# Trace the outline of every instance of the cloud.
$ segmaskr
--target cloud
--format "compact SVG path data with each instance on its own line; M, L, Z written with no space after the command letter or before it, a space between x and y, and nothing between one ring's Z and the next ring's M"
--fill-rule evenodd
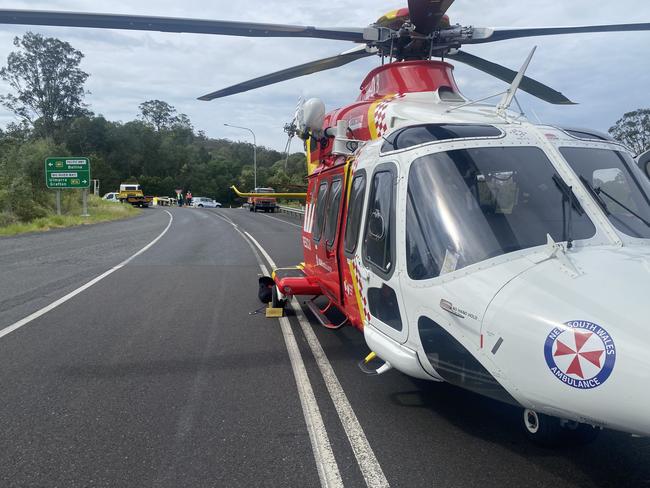
M85 53L82 68L90 73L88 89L93 93L86 98L93 111L113 120L130 120L137 116L139 103L149 99L163 99L191 117L195 126L213 137L225 137L246 140L248 133L224 127L224 123L247 126L256 132L258 143L281 150L287 141L281 127L291 118L298 96L317 96L323 99L329 110L356 100L360 82L379 60L371 58L340 68L211 102L199 102L196 97L217 89L287 67L332 55L350 48L347 42L301 39L266 39L148 32L39 27L3 26L0 36L0 64L13 49L12 38L29 30L64 39ZM574 107L551 106L525 94L517 96L530 118L566 125L587 126L606 131L624 112L650 105L648 96L650 81L646 60L650 58L650 32L605 34L525 39L466 47L467 51L517 70L534 44L540 46L529 70L530 75L562 92L581 104ZM140 0L4 0L3 8L58 10L168 16L325 26L365 26L390 10L404 6L405 2L366 0L349 1L335 0L318 4L253 0L238 2L195 0ZM457 0L449 12L452 22L478 26L541 26L644 22L650 21L650 4L631 0L600 4L595 8L592 0L575 0L564 2L502 0L496 8L493 0ZM469 98L479 98L505 89L505 84L471 68L458 64L455 71L461 90ZM0 107L0 126L14 119L9 112ZM0 94L8 88L0 82Z

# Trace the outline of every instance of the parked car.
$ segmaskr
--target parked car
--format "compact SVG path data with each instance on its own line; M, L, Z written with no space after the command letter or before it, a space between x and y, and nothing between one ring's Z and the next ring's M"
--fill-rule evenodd
M117 192L111 192L106 194L101 198L108 201L115 202L119 203L119 193Z
M217 208L221 207L221 204L210 198L202 197L193 197L191 205L192 207L207 208Z

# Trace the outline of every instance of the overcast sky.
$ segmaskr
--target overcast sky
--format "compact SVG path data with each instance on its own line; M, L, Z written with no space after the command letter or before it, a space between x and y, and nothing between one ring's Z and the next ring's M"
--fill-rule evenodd
M44 27L0 26L0 62L3 66L13 48L12 38L29 30L66 40L86 55L81 67L90 74L87 101L94 112L113 120L129 121L137 117L139 104L150 99L162 99L189 116L196 127L211 136L250 141L250 133L225 127L224 123L250 127L256 133L258 144L282 150L287 142L282 126L291 119L298 97L321 97L329 110L348 103L356 98L361 80L380 60L373 57L339 68L210 102L195 100L199 96L244 80L347 50L354 45L348 42L305 39L265 39L202 35ZM580 105L567 107L548 105L522 93L519 98L529 118L545 122L607 130L624 112L650 106L650 32L592 34L513 40L478 46L469 46L464 50L517 70L533 46L540 46L527 74L562 92ZM17 8L169 16L323 26L366 26L390 10L404 6L406 2L368 0L313 2L282 1L262 0L233 1L215 0L4 0L1 8ZM488 27L517 27L650 22L650 2L623 0L617 2L525 0L457 0L449 11L452 23ZM506 84L458 63L455 75L463 94L470 98L479 98L504 90ZM0 127L15 119L10 112L0 106ZM9 88L0 82L0 94Z

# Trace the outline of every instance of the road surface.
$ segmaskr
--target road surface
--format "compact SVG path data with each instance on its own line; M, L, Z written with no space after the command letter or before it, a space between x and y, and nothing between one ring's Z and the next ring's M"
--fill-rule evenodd
M246 486L539 487L589 487L650 486L650 441L607 430L590 446L543 449L530 444L520 430L519 411L446 385L414 380L394 371L378 377L363 376L355 364L369 352L360 333L353 329L327 330L293 313L282 322L249 312L258 309L257 278L270 257L279 266L300 262L300 222L290 217L235 209L175 209L150 209L131 220L0 240L0 487L242 487ZM132 257L157 238L154 244Z

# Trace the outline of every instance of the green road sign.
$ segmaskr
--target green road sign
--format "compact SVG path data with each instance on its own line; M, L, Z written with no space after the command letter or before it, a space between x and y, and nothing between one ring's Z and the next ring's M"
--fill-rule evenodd
M84 188L89 188L91 180L89 159L84 157L50 157L45 160L45 170L46 184L48 188L57 189Z

